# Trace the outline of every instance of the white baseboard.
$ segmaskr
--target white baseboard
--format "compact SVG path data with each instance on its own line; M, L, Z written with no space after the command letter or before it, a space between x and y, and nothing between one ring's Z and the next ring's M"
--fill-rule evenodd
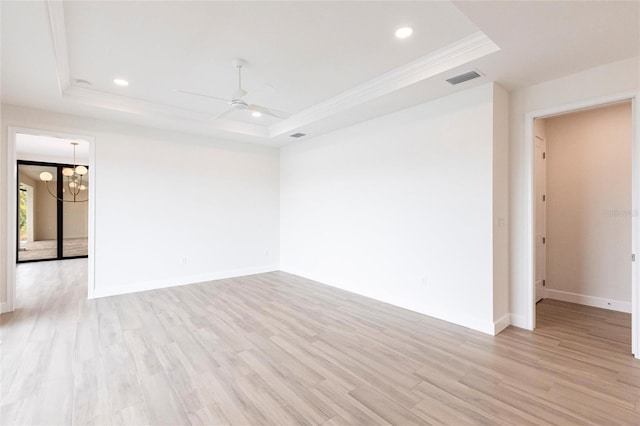
M421 303L416 299L412 300L391 300L380 297L374 294L367 294L351 290L352 286L338 283L335 279L323 279L323 277L312 277L307 274L286 268L281 267L281 271L295 275L335 288L395 306L415 312L427 316L448 322L484 333L491 335L496 335L496 325L491 319L483 320L460 312L444 309L440 306ZM501 325L503 319L500 319Z
M526 317L522 315L512 314L510 316L510 324L516 327L529 330L530 328Z
M134 283L126 285L95 289L91 298L99 298L126 294L165 288L199 283L223 279L232 278L263 273L277 271L279 270L278 265L265 266L215 272L204 274L180 277L163 280L158 280Z
M444 309L438 306L428 305L430 306L417 306L413 303L390 303L390 301L374 298L383 302L419 313L431 317L458 325L487 334L492 335L496 334L496 327L492 320L482 320L478 318L467 315L463 313Z
M622 301L580 294L549 289L545 289L545 297L548 298L563 301L601 308L627 313L631 313L632 308L631 303Z
M505 314L496 321L494 321L494 327L493 334L496 335L506 328L511 324L511 315L509 314Z
M2 302L1 304L0 302L0 314L8 312L10 312L8 305L6 302Z

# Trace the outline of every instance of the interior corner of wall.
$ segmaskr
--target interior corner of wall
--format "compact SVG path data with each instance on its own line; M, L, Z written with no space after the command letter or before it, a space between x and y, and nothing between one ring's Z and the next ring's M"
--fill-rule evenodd
M501 316L497 319L494 322L493 334L496 335L498 334L505 329L510 325L511 325L511 316L509 313L505 313L505 314Z

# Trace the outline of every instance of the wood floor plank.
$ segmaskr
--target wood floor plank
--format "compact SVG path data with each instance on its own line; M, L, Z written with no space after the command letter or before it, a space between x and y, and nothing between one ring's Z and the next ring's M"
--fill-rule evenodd
M369 385L362 385L348 393L355 399L389 423L400 425L421 425L423 421L409 410L395 402Z
M189 424L189 420L181 405L179 400L172 387L168 379L162 372L153 376L145 376L140 379L140 384L143 392L145 404L149 413L150 420L150 424L159 425L174 425Z
M0 360L0 424L149 425L163 424L338 425L480 424L493 425L560 424L640 425L640 362L630 355L630 315L546 299L537 305L537 330L532 332L511 327L494 337L281 272L269 273L87 301L86 296L86 259L18 265L17 311L0 316L2 344Z
M338 413L338 417L332 417L334 423L339 419L345 423L342 424L363 425L386 425L390 423L381 417L372 410L353 397L350 392L345 390L344 388L329 381L324 381L313 389L313 393L334 409Z

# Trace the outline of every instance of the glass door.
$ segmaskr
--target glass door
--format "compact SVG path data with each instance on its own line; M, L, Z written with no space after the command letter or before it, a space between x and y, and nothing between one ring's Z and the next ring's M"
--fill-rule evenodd
M74 182L67 177L70 165L38 162L18 161L18 174L17 197L18 201L17 222L17 239L16 246L18 263L84 257L88 257L88 172L82 177L82 181Z
M85 188L80 190L76 197L77 202L73 202L73 197L69 190L65 189L63 193L65 202L62 203L63 213L62 240L63 238L62 248L63 252L62 254L63 258L88 256L88 202L78 201L78 199L83 200L88 199L88 180L81 185Z
M56 166L18 164L18 250L17 257L18 261L50 260L58 258L58 246L57 200L49 194L44 184L39 177L41 173L47 172L56 177L57 171Z

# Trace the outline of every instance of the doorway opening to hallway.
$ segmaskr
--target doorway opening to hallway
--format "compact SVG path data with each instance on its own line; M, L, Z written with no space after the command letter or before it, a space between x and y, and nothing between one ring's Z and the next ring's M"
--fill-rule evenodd
M555 326L561 323L573 325L575 333L598 337L605 344L617 346L626 353L632 353L633 223L637 215L633 205L633 112L631 99L619 102L534 119L534 152L535 280L534 296L538 317L535 330L552 333Z

